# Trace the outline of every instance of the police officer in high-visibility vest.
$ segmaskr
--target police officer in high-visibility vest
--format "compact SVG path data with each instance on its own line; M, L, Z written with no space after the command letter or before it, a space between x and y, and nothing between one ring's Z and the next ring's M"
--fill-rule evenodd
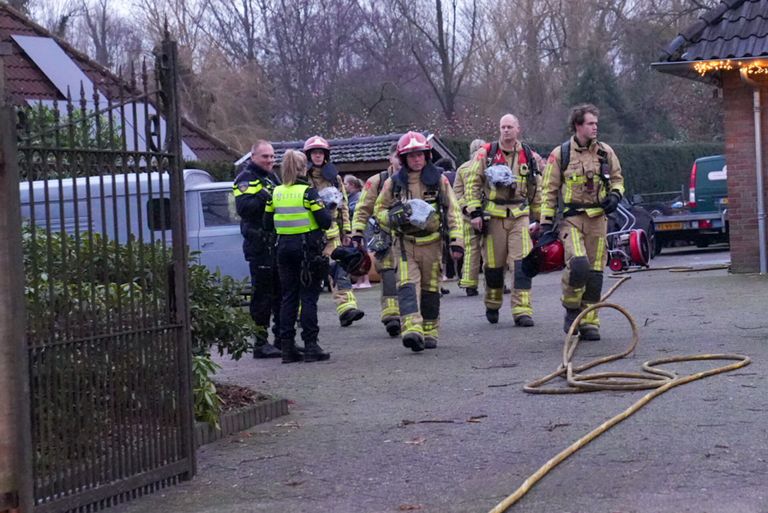
M281 353L279 347L274 347L268 344L268 332L271 315L273 319L273 331L276 342L279 338L279 324L281 296L279 279L274 251L274 234L263 229L263 217L265 208L275 187L281 183L276 174L272 172L275 156L272 145L268 141L260 140L252 145L250 161L235 179L233 189L237 213L241 219L241 232L244 238L243 249L250 271L252 290L250 305L250 314L256 325L256 334L253 354L254 358L280 357Z
M303 149L308 161L308 177L310 185L314 187L322 197L328 193L327 189L333 188L339 192L339 200L334 204L327 204L332 208L333 218L331 226L325 233L327 242L323 253L329 258L334 249L342 244L346 245L350 244L351 227L346 190L337 169L331 161L331 149L329 143L323 138L319 136L313 136L306 140ZM334 263L331 267L331 286L341 327L347 327L364 316L364 312L358 308L357 301L352 289L352 283L348 274L338 265Z
M538 170L536 156L531 148L518 140L521 131L518 119L509 113L499 120L499 141L485 145L478 150L474 162L467 172L465 208L470 214L471 225L476 232L483 233L482 252L486 285L485 295L486 317L492 325L498 322L503 295L505 270L508 266L513 275L511 303L515 326L529 327L534 325L531 297L532 279L523 272L522 259L529 254L533 246L530 233L536 226L531 227L531 221L538 221L541 197L537 175Z
M467 296L478 296L479 273L481 264L481 235L471 228L469 213L466 209L466 194L465 186L467 179L467 174L473 163L477 152L486 142L481 139L474 139L469 146L470 160L460 165L457 171L453 187L463 218L462 223L465 247L465 251L461 271L461 275L458 286L464 288Z
M326 360L331 356L318 345L318 333L317 304L323 281L328 271L328 260L323 254L325 243L323 230L330 228L333 213L320 202L317 191L309 185L306 176L306 157L300 151L288 150L283 157L281 168L283 184L275 188L272 198L266 207L264 218L264 228L277 233L277 260L282 289L280 336L283 364L302 361L309 362ZM296 331L295 325L299 310L304 346L303 354L297 350L295 340Z
M442 274L442 237L446 236L452 256L457 259L463 257L463 241L459 208L448 180L431 161L431 145L423 134L411 131L399 138L397 149L402 165L401 169L386 181L376 203L374 213L379 223L390 231L395 239L394 255L398 258L397 270L398 278L398 298L401 320L403 345L415 352L437 347L439 334L440 282Z
M376 231L374 235L379 245L388 247L376 247L375 260L376 269L381 278L381 310L380 319L389 335L395 337L399 335L401 330L397 297L397 288L396 265L391 246L392 242L391 235L387 229L376 223ZM390 165L387 170L375 174L367 180L357 204L352 223L352 240L359 245L365 245L364 234L367 228L369 220L373 214L375 203L387 179L393 175L401 167L397 151L397 146L395 142L390 149L389 155Z
M566 334L575 319L584 308L599 301L601 297L603 281L603 270L607 261L606 241L607 215L615 211L624 193L624 184L619 160L611 147L597 140L599 110L594 105L585 104L573 107L569 120L569 127L574 136L552 151L548 159L543 176L542 186L544 198L541 214L541 228L544 233L552 229L558 203L558 196L562 196L563 218L559 225L559 236L564 245L566 267L562 277L562 303L566 310L564 328ZM584 340L600 340L599 319L596 311L592 311L582 319L579 328L580 338Z

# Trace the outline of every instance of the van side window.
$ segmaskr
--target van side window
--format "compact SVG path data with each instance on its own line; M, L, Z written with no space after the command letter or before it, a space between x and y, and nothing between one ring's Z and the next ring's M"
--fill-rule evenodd
M201 192L201 198L203 217L203 222L206 227L231 225L240 225L240 218L236 212L235 201L234 196L231 190Z
M154 231L163 231L171 229L170 204L170 198L155 198L147 201L146 207L147 213L146 217L149 228Z

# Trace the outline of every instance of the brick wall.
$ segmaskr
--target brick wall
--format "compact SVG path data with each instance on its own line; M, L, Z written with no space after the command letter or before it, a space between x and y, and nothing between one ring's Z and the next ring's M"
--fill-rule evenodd
M746 273L759 271L759 255L757 217L757 195L756 188L753 89L741 81L738 72L727 72L723 80L725 148L728 171L728 184L730 236L732 271ZM763 171L764 186L768 186L768 175L766 171L768 159L768 87L761 87L762 123ZM765 187L763 193L765 199Z

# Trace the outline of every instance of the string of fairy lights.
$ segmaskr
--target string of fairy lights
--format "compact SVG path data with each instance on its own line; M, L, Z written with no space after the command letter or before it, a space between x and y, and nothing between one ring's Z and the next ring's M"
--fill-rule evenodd
M729 60L712 60L710 61L702 61L694 63L693 67L700 76L704 76L710 73L734 70L743 70L748 76L756 78L764 78L768 77L768 62L756 61L737 62Z

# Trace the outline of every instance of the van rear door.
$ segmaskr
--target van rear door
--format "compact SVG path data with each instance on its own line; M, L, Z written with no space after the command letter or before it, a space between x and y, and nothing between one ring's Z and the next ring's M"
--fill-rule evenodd
M727 166L723 155L714 155L716 156L703 157L696 160L695 194L696 198L696 206L690 212L716 212L724 210L727 206Z
M218 268L222 273L238 279L250 277L248 266L244 258L242 248L243 240L240 230L240 219L236 212L235 203L231 183L214 183L196 189L199 205L196 249L200 251L200 262L213 271Z

